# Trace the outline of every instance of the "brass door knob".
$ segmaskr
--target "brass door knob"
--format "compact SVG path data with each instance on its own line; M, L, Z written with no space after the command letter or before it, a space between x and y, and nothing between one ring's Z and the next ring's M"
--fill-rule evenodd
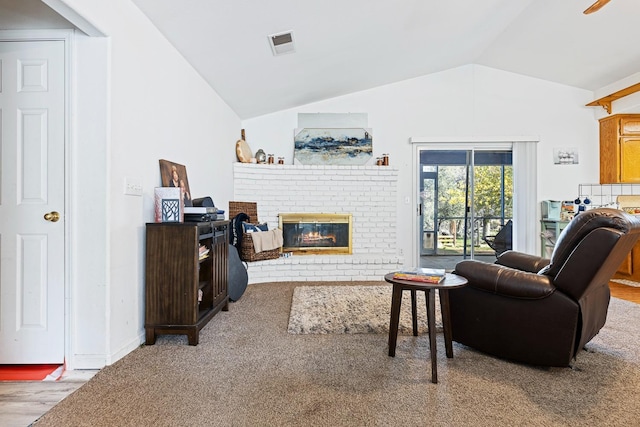
M60 214L58 212L54 211L45 214L44 217L45 220L53 222L57 222L60 218Z

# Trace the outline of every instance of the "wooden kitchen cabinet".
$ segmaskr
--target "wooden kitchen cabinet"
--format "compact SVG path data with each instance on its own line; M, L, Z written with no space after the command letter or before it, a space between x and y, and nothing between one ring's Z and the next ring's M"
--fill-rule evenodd
M190 345L197 345L199 340L199 332L219 310L227 311L229 306L228 287L228 221L214 221L210 222L152 223L146 224L145 309L146 345L155 344L157 334L186 334Z
M640 283L640 240L634 246L631 251L620 266L612 278L619 279L623 279L635 281Z
M600 119L600 184L617 183L640 183L640 114L619 114Z

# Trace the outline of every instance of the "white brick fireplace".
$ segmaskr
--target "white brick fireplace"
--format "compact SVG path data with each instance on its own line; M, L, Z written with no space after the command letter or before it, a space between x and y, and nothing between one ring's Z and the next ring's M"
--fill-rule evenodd
M353 217L352 255L299 255L283 258L248 263L249 283L258 283L276 281L346 281L383 280L384 274L402 267L404 259L397 254L396 233L397 209L397 170L388 166L313 166L235 163L234 168L234 201L257 202L259 221L268 223L269 229L278 227L278 213L351 213Z

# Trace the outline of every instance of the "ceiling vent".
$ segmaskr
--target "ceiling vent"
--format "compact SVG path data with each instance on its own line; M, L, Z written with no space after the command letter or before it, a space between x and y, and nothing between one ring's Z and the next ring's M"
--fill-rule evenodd
M270 45L274 56L295 52L295 47L294 42L293 31L287 31L277 34L273 34L268 36Z

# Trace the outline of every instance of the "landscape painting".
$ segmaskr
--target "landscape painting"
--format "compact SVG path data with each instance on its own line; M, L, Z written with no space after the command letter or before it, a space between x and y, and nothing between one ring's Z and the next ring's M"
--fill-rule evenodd
M304 128L297 131L294 138L294 163L305 165L364 165L372 159L372 134L370 129L360 128Z

